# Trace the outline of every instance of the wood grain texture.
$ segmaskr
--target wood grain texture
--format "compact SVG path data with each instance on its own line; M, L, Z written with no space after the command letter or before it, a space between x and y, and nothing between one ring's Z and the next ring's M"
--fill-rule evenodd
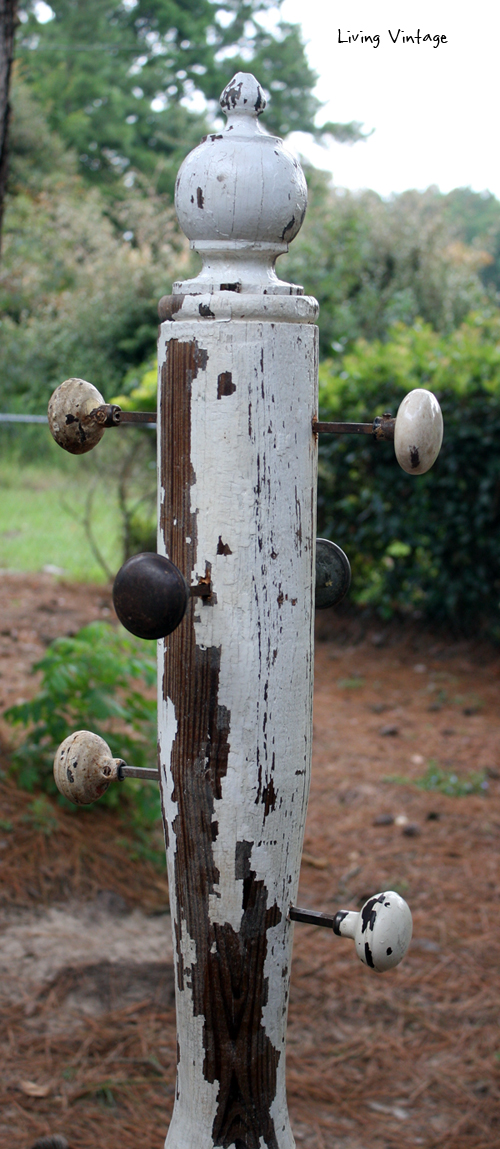
M309 781L311 724L315 453L311 424L315 398L316 343L313 328L258 323L232 325L182 324L165 324L160 349L160 547L192 583L209 570L213 588L211 600L191 600L183 624L160 645L160 776L166 832L175 952L179 1055L177 1096L167 1142L169 1149L262 1149L293 1149L285 1096L285 1037L292 933L286 912L296 893Z

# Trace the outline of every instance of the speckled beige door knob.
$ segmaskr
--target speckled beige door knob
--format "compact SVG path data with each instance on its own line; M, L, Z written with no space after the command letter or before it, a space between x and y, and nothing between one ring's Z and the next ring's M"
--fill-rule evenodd
M83 730L75 732L68 736L58 748L54 761L54 778L59 791L72 802L78 805L87 805L99 799L109 787L110 783L118 777L118 768L123 762L119 759L114 759L109 746L101 737L91 732Z
M88 417L94 409L104 404L104 400L97 388L85 380L77 378L68 378L52 394L48 407L48 420L51 433L57 444L71 453L79 455L87 452L97 445L104 433L105 427Z

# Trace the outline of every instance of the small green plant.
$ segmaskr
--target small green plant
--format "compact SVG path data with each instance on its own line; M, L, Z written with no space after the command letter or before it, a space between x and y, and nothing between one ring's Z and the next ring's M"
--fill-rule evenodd
M484 772L473 772L460 777L455 773L442 770L435 761L431 759L425 774L416 779L412 779L405 776L396 775L386 776L385 781L405 785L413 785L422 790L438 792L457 797L486 792L489 784Z
M365 682L365 679L361 677L352 677L338 680L337 684L338 688L343 689L358 689L364 686Z
M58 745L72 732L79 729L89 729L105 738L114 754L138 766L150 766L156 760L156 703L137 688L139 682L150 688L156 680L155 657L146 644L105 622L95 622L84 628L74 637L59 638L49 647L43 659L33 665L33 670L42 672L41 688L32 700L12 707L3 715L10 723L24 728L27 734L13 752L13 768L21 788L29 790L40 789L49 794L57 794L52 772L53 758ZM133 810L132 821L143 827L151 826L160 816L158 788L128 778L123 784L110 787L101 800L101 804L116 806L125 795L134 800L127 804ZM33 804L33 817L43 818L42 806L43 798L37 798Z
M22 819L36 830L49 837L58 829L58 822L51 804L49 800L45 794L42 794L33 799L28 808L28 810Z

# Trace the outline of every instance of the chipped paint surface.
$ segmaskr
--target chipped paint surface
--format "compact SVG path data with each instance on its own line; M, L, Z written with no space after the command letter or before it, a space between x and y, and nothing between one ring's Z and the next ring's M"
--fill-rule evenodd
M73 454L84 454L97 445L104 433L104 427L90 418L91 412L104 403L103 395L90 383L77 377L71 377L58 386L52 394L48 406L48 420L51 433L58 445Z
M208 600L191 599L182 625L159 646L159 723L161 782L173 920L180 1061L176 1102L167 1141L168 1149L237 1149L293 1149L285 1096L285 1037L292 930L286 911L296 895L309 783L312 703L312 641L315 534L316 447L310 428L316 400L316 329L309 325L260 322L178 321L163 323L160 340L159 550L175 562L191 585L210 574L213 593Z
M71 733L58 747L54 760L54 778L59 791L74 804L81 805L91 804L104 794L112 781L117 779L119 766L123 765L122 760L113 758L110 748L103 738L89 731L83 730Z
M405 955L409 947L412 935L412 917L410 909L404 899L394 891L386 891L369 898L360 911L337 911L333 925L334 932L339 936L354 940L357 954L362 962L378 972L384 972L397 966Z

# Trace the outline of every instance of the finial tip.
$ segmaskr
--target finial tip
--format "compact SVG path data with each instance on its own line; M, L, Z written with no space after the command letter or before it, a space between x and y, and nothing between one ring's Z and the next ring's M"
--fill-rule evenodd
M237 72L225 88L220 97L220 105L226 115L249 115L253 117L259 116L264 110L266 106L266 100L262 88L252 73Z

